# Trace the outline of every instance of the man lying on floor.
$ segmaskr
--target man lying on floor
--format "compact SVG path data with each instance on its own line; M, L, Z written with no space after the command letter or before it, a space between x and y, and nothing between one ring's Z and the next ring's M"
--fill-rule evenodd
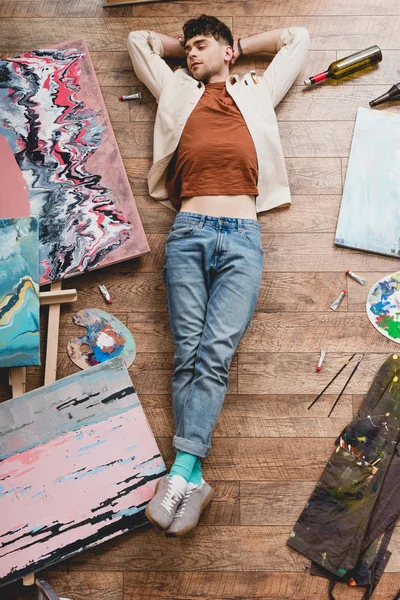
M210 452L212 432L223 404L228 384L228 371L236 348L250 322L258 298L264 259L258 213L291 203L290 193L274 108L288 91L303 65L309 46L309 35L305 28L277 29L234 41L230 29L217 18L204 14L183 24L183 41L150 31L134 31L129 34L128 47L136 75L148 88L158 102L154 133L154 163L148 174L149 193L155 199L178 211L166 242L164 273L170 325L175 347L172 393L175 433L173 444L178 453L170 473L158 482L155 495L146 508L147 519L171 536L182 535L195 527L202 511L213 497L213 489L202 477L202 461ZM260 53L277 54L261 76L249 71L242 77L230 74L230 68L240 57ZM186 57L187 67L172 71L164 60L168 57Z

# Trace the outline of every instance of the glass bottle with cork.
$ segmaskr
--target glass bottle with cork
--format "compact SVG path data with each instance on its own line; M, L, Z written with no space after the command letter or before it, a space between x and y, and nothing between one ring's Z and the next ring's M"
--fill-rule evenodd
M327 70L311 77L303 82L305 85L310 86L314 85L329 78L335 79L339 79L366 67L376 64L382 60L382 53L377 44L366 49L353 54L333 62L329 66Z

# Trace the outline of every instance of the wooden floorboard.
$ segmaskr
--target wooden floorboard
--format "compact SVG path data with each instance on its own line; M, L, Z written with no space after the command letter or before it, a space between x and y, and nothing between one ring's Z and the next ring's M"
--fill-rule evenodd
M86 40L151 249L148 255L66 281L64 287L78 289L78 303L62 307L58 360L59 378L77 371L65 352L68 340L81 332L70 320L75 311L87 307L107 308L96 286L105 282L114 300L110 310L132 330L139 352L129 371L168 467L173 459L172 442L171 379L173 371L173 344L168 319L163 271L165 240L173 220L173 212L149 198L146 177L151 161L156 102L135 76L126 47L129 30L150 29L176 36L185 20L204 12L220 17L233 29L234 36L243 37L277 27L300 25L308 27L312 43L305 65L277 112L293 202L292 206L259 215L266 260L255 315L231 363L227 398L214 432L212 451L204 463L204 474L217 492L194 532L179 540L167 539L150 527L120 537L62 563L42 573L60 595L75 600L322 600L328 597L327 582L307 573L308 561L285 545L287 538L332 451L334 440L358 409L382 361L399 347L372 329L364 310L369 287L383 276L400 268L396 259L335 247L333 243L357 110L400 79L400 3L396 0L246 0L214 1L182 0L102 9L103 0L0 0L0 57L10 56L31 49L79 38ZM374 44L381 45L384 59L378 66L310 90L303 86L303 79L326 68L334 59ZM331 417L326 417L344 382L340 378L310 412L307 407L351 353L365 354L361 365ZM400 531L397 527L390 548L393 554L373 600L388 600L400 586ZM0 590L0 600L32 600L33 591L17 583ZM260 75L269 63L268 55L239 60L232 71L241 75L253 66ZM362 592L342 585L335 592L338 600L361 600ZM43 385L43 367L28 369L28 390ZM5 370L0 371L0 401L12 397ZM349 267L367 279L365 288L344 276ZM142 91L142 102L120 103L119 95ZM348 295L336 313L328 308L343 287ZM321 347L327 348L328 354L322 373L314 372ZM42 334L46 331L46 308L41 317ZM400 113L400 104L391 103L390 110Z

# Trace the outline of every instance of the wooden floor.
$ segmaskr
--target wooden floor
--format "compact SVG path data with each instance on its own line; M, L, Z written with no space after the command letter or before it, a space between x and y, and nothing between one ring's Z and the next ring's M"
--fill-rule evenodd
M213 450L204 464L204 476L216 488L216 497L193 532L181 540L167 539L153 529L122 536L44 572L59 594L73 600L269 599L327 599L327 583L306 573L307 560L286 546L288 536L332 450L334 439L356 411L380 364L397 346L375 331L369 323L364 308L368 287L382 276L399 269L398 260L334 247L333 241L357 107L366 105L400 79L400 3L396 0L356 0L178 1L103 10L101 0L0 0L0 50L2 57L63 41L81 38L87 41L151 249L146 257L66 281L64 287L78 288L78 303L62 309L58 370L59 379L76 371L65 352L66 342L78 332L71 322L72 312L85 307L107 308L96 286L105 282L113 298L112 313L124 321L135 337L139 354L130 372L147 416L169 467L173 456L171 441L173 433L170 390L174 351L168 321L162 269L165 240L174 213L148 197L145 176L151 163L153 122L157 105L134 75L125 45L130 29L149 29L176 36L185 20L202 12L216 15L232 27L235 39L289 24L308 27L312 45L304 69L277 111L293 198L293 207L260 214L266 258L261 291L253 320L234 357L230 373L229 391L213 437ZM384 59L376 69L310 90L303 88L303 78L325 69L332 60L376 43L381 47ZM309 412L306 407L353 351L366 353L363 362L331 418L326 416L342 381ZM396 530L391 545L393 555L374 599L390 599L400 585L400 529ZM0 600L28 600L34 593L18 584L0 590ZM266 58L240 60L232 72L244 73L252 64L260 72L266 65ZM119 95L140 90L144 93L144 104L118 102ZM29 369L29 390L43 384L43 369ZM337 599L361 599L360 591L340 586ZM348 267L367 278L367 288L345 278ZM343 287L349 293L337 313L328 308ZM314 371L322 346L329 352L321 374ZM1 400L10 397L6 374L2 373ZM391 106L391 111L400 112L400 104ZM47 324L43 309L43 333Z

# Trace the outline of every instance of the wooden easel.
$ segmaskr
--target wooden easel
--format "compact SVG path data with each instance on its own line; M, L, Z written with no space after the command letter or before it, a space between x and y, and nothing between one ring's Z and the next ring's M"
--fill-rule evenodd
M49 292L43 292L39 293L40 305L49 305L47 340L45 366L44 385L54 382L56 378L58 346L60 311L61 303L74 302L78 299L76 290L62 290L62 280L51 284ZM39 579L35 582L35 572L23 577L23 586L30 586L36 584L39 589L39 600L59 600L59 598L49 584L43 580ZM9 382L12 388L12 396L16 397L25 393L26 377L26 367L15 367L10 369Z
M45 368L44 385L52 383L56 380L57 358L58 350L59 326L60 314L60 309L61 305L58 303L53 303L49 305L47 340L46 353ZM61 291L62 285L62 281L57 281L59 282L52 283L50 293L54 292L56 294Z

